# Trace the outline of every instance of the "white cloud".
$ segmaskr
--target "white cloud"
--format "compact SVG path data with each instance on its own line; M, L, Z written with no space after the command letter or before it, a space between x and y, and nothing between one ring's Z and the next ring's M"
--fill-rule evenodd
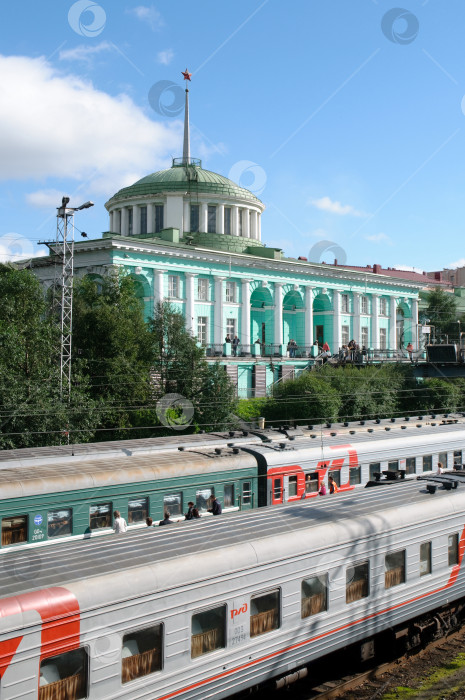
M383 233L377 233L379 234L367 235L365 238L366 240L377 243L382 243L384 242L390 244L388 245L392 245L392 241L391 238L387 235Z
M20 234L16 233L7 233L0 237L0 263L5 263L9 261L13 262L33 257L41 257L47 254L49 250L41 248L34 252L34 246L32 242Z
M89 64L91 63L94 56L103 52L109 51L113 51L114 49L113 45L106 41L104 41L96 45L82 44L70 49L60 51L59 56L59 60L72 61L80 61Z
M403 265L395 265L393 269L403 271L409 271L414 272L419 274L423 274L423 270L419 268L413 266Z
M160 13L154 6L143 6L141 5L126 11L129 13L134 15L141 21L145 22L150 26L152 30L157 30L164 26L164 22Z
M332 200L327 196L317 199L310 199L309 204L320 210L325 211L339 215L350 215L360 217L366 217L365 213L357 210L351 205L342 205L340 202Z
M169 49L162 51L157 54L157 61L163 65L169 65L172 61L174 57L174 53L172 49Z
M28 193L26 196L26 201L28 205L38 208L43 208L48 210L53 209L59 206L63 196L63 192L55 189L43 189L35 192Z
M180 152L182 136L182 121L174 120L164 124L153 121L126 95L110 96L74 75L60 73L44 60L25 57L6 57L0 55L0 88L2 96L0 103L0 180L20 180L59 177L73 180L94 195L94 186L98 192L109 196L121 187L150 172L169 166L171 154ZM31 195L36 204L46 198L47 190Z
M449 264L448 267L448 268L453 269L459 268L465 266L465 258L462 258L458 260Z

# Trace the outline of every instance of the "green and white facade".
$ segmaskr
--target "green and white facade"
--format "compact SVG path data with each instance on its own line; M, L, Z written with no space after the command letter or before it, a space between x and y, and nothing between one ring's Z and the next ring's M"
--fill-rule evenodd
M149 319L158 301L167 300L184 315L186 326L206 349L207 357L224 363L241 396L263 395L273 382L304 370L317 352L316 343L328 342L333 353L352 339L368 348L394 350L411 342L418 347L418 294L430 281L412 281L337 266L314 263L286 257L281 250L263 245L261 219L265 206L254 194L220 175L203 169L200 161L189 157L188 130L182 158L173 160L172 168L151 174L112 196L106 204L109 215L109 230L99 239L75 243L74 268L76 275L91 275L97 278L116 268L122 269L134 278ZM52 283L53 271L43 258L34 262L34 272L46 283ZM232 345L223 343L227 334L240 340L237 356L233 357ZM291 358L286 347L292 338L297 346Z

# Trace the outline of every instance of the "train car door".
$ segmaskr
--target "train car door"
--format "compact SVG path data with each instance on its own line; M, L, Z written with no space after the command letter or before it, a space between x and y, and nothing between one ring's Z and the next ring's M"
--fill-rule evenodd
M283 493L284 489L283 480L283 476L273 476L272 480L271 503L274 505L283 503Z

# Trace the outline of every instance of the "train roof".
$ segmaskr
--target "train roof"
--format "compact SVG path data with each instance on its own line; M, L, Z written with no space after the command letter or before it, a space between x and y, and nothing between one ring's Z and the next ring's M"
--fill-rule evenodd
M163 528L148 528L106 538L92 538L76 543L63 542L43 549L11 551L2 556L3 575L0 580L0 599L49 587L64 586L78 597L82 610L128 598L176 588L183 585L198 585L221 574L240 575L255 566L270 564L283 558L304 555L311 551L327 553L339 544L355 543L379 533L384 535L426 522L429 534L435 532L446 515L465 511L465 487L461 484L454 490L438 489L434 496L428 493L424 482L412 481L393 486L325 497L309 503L300 502L292 505L273 507L170 525ZM443 475L442 480L455 479L455 475Z
M30 469L12 467L0 469L0 500L81 489L96 488L121 484L136 483L174 477L187 477L193 475L210 474L215 472L253 468L257 466L253 456L239 452L237 448L213 448L199 445L197 449L188 451L160 452L145 454L136 453L130 460L124 457L82 460L78 458L73 462L54 461L50 464L42 464Z
M226 432L205 433L193 434L181 434L169 436L141 439L76 444L8 450L0 450L0 469L11 464L28 466L32 465L49 464L53 461L58 461L62 463L79 460L90 460L108 457L124 457L161 451L177 450L179 447L194 448L200 445L210 447L225 446L229 443L240 444L260 443L266 437L261 439L258 433L251 433L246 430L234 430Z

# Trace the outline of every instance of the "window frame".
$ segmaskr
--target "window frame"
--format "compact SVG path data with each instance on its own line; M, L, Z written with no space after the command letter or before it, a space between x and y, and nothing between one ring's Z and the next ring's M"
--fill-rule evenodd
M406 474L416 474L416 457L407 457L405 461L406 465ZM412 460L413 462L413 470L411 469L412 465Z
M113 509L113 502L105 502L101 502L91 503L89 505L89 529L92 531L107 530L112 528L113 522L113 515L112 517ZM109 525L102 527L96 527L92 528L91 524L92 520L92 515L91 510L94 506L94 509L101 506L109 506L108 513L109 511Z
M154 232L159 234L164 227L164 204L154 204Z
M207 233L217 233L217 215L218 209L217 205L211 204L207 204Z
M328 612L328 584L329 576L328 572L316 574L301 580L301 619L306 619L320 614L324 612ZM304 601L309 600L310 597L303 598L303 587L306 582L311 580L319 580L321 584L324 591L324 607L321 609L314 612L310 612L304 616ZM325 579L325 582L321 581L321 579Z
M225 303L236 303L236 294L237 286L235 281L226 280L225 285Z
M180 280L179 275L174 274L170 274L168 277L168 298L175 299L180 299Z
M221 604L204 608L191 613L190 636L191 660L194 660L227 648L228 616L228 606L225 602ZM224 613L223 626L223 645L199 654L193 655L193 651L192 646L194 634L192 629L195 616L202 615L211 611L223 609ZM205 635L205 632L201 633Z
M202 346L206 346L208 343L208 316L197 316L197 338L199 342Z
M406 548L390 552L387 552L384 557L385 575L385 590L387 590L396 587L405 583L407 578L406 565ZM401 567L392 567L387 570L387 561L388 557L393 557L400 554L403 555L403 563ZM402 575L402 580L391 582L387 580L391 577L387 576L396 569L401 569Z
M346 314L350 313L350 311L349 294L345 293L341 293L341 313L346 313Z
M235 483L233 482L228 482L230 483L225 483L223 489L223 507L226 508L233 508L235 505ZM231 501L229 505L227 505L226 500L227 500L226 495L226 491L227 489L231 489ZM228 495L228 499L229 501L229 497Z
M431 455L423 455L422 458L422 471L425 472L431 472L433 469L433 456ZM425 465L429 465L429 468L425 469Z
M262 591L251 595L249 600L250 610L250 630L249 628L250 639L253 639L275 631L280 629L282 625L282 591L280 586ZM278 618L276 626L270 629L265 630L264 632L252 633L252 619L263 613L252 614L252 600L259 598L263 598L274 593L278 593L277 619ZM268 610L263 612L269 612Z
M448 535L448 566L450 567L458 565L459 561L459 550L460 542L459 533L453 533ZM451 551L451 538L454 538L455 544ZM451 555L453 555L455 560L451 562Z
M288 476L288 498L293 498L297 497L298 493L298 476L295 474L293 474ZM292 480L292 490L296 492L295 493L291 493L291 478Z
M355 466L355 465L349 467L349 484L352 485L359 485L362 483L361 480L361 466L359 465ZM356 477L356 479L354 479L354 474Z
M427 575L431 575L432 571L432 540L420 543L419 554L419 571L420 577ZM428 560L422 559L422 547L428 546L428 556ZM422 571L422 563L427 561L427 565L428 570Z
M189 232L194 233L200 231L200 204L190 204L189 215ZM193 211L196 212L193 217Z
M363 560L359 560L350 564L346 565L346 604L349 605L369 597L370 595L370 561L367 559ZM348 572L351 569L355 570L357 567L361 567L366 566L367 571L366 582L367 586L367 591L365 595L361 595L358 597L348 601L349 587L353 581L350 583L347 582L347 578Z
M47 511L47 539L53 539L61 537L66 537L72 536L73 532L73 507L64 507L60 508L52 509ZM49 518L50 514L55 513L63 512L67 510L70 514L69 520L70 526L69 532L64 533L60 534L50 534L50 523Z
M251 480L247 481L243 481L241 485L241 501L242 505L250 505L252 502L252 481ZM248 485L247 490L244 486Z
M1 518L1 548L8 547L18 545L27 544L29 540L29 517L27 513L23 515L19 515L5 516ZM3 524L4 520L11 520L20 519L20 518L25 520L24 530L25 532L25 539L20 540L6 544L3 544Z
M385 328L380 328L379 331L379 349L382 350L386 350L387 348L387 329Z
M53 660L66 655L75 653L82 650L85 654L86 659L84 679L82 683L84 687L83 690L84 694L79 696L78 700L86 700L90 694L90 674L91 670L90 666L91 656L90 650L88 645L83 645L76 649L72 649L67 651L63 651L58 654L48 655L40 659L39 668L39 682L40 684L40 679L42 666L45 662ZM41 688L47 688L55 682L59 682L71 678L77 674L72 674L72 675L61 678L57 681L53 681L41 686L39 685L38 696L38 700L41 700ZM55 667L58 671L59 666L55 663Z
M183 515L183 491L176 491L172 490L168 490L163 492L163 513L169 511L170 515L174 517L178 517ZM179 504L179 512L175 512L172 510L173 506L164 502L167 497L180 497Z
M147 205L141 205L140 208L140 234L143 235L147 234L148 230L147 226L148 224L148 214Z
M132 496L128 500L128 517L127 522L128 526L131 525L136 525L140 523L144 523L147 517L149 517L150 511L150 501L148 496L142 496L138 497ZM137 521L131 520L133 510L135 509L130 510L130 503L137 501L146 501L146 514L142 516L142 519Z
M197 278L197 301L209 301L209 282L208 278L202 277Z
M144 677L150 676L155 673L159 673L164 670L164 653L165 631L165 626L163 622L153 624L140 628L133 628L123 633L121 640L121 682L122 686L126 686L126 684ZM154 628L159 628L161 633L160 636L160 667L148 673L135 676L127 680L123 680L123 664L124 658L132 658L122 656L125 639L129 636L137 633L147 631ZM141 652L136 656L140 656L146 652ZM150 652L154 650L146 650Z
M368 298L365 294L361 296L360 305L360 313L363 315L368 315L369 313Z
M211 506L209 503L215 495L215 490L214 486L210 487L197 488L195 498L196 507L199 513L206 513ZM198 496L204 491L210 491L210 496L206 499L202 496ZM205 507L199 502L199 498L202 498L205 503Z

